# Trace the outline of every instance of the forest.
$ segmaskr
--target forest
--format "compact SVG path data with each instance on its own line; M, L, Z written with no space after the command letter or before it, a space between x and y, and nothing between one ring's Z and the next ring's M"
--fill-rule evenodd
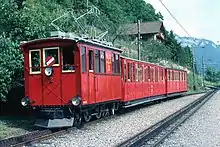
M141 20L142 22L155 21L163 21L163 17L161 13L156 13L155 9L148 3L143 0L89 0L88 4L86 0L0 0L1 9L0 10L0 84L0 100L5 101L8 99L8 93L12 90L23 86L23 56L19 46L21 42L44 37L48 37L50 32L57 30L50 24L53 20L61 16L68 11L73 11L77 16L80 12L82 13L86 10L88 5L94 5L96 7L100 10L98 22L93 15L82 20L89 26L96 24L94 26L102 31L103 27L108 30L108 41L112 41L117 38L117 30L122 24L133 23L137 22L137 20ZM192 55L190 47L182 47L175 38L174 32L165 30L166 39L162 44L155 41L147 42L142 42L141 51L142 59L147 61L154 62L161 60L171 61L175 63L190 69L192 68ZM57 24L62 30L70 32L77 31L78 28L73 24L73 19L70 17L57 22ZM134 51L138 47L134 46ZM126 40L122 43L126 44Z

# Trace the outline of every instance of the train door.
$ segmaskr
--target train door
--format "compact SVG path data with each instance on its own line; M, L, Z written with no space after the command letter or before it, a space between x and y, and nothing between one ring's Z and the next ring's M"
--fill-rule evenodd
M88 81L89 97L89 103L93 103L97 102L95 100L95 82L96 78L94 74L94 50L92 49L88 49L88 59L87 57L88 61L88 66L89 64L88 69Z
M43 48L43 70L42 79L43 85L42 89L43 95L42 103L45 105L54 105L61 104L62 102L61 94L60 77L61 72L60 63L60 50L58 47L55 47L51 48Z

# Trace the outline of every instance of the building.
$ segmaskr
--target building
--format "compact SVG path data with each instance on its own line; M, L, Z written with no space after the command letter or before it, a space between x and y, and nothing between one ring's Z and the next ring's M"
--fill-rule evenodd
M141 22L140 25L140 35L142 40L152 40L150 39L159 40L164 40L165 36L164 37L165 29L163 23L164 22L158 21L152 21L150 22ZM119 31L120 36L128 36L126 35L133 37L137 37L138 35L138 23L133 23L131 24L127 24L120 28Z

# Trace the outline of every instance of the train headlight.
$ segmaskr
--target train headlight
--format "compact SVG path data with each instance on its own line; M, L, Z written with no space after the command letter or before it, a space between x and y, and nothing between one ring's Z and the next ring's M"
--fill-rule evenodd
M78 96L76 96L76 97L71 100L73 101L71 101L74 106L79 106L81 103L81 98Z
M45 75L49 77L50 76L53 74L53 69L51 67L47 67L46 69L45 67Z
M22 98L21 101L21 105L25 107L26 106L30 105L30 101L28 97L24 97L26 98Z

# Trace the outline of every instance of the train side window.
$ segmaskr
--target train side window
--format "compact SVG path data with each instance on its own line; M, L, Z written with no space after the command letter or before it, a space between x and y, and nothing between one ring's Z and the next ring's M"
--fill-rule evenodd
M41 73L40 63L41 63L40 49L38 50L30 50L29 53L30 62L29 65L30 69L30 73L33 74Z
M86 72L86 48L84 47L81 48L82 64L82 72Z
M131 81L131 72L132 70L131 65L133 64L129 63L127 64L128 68L128 81Z
M120 68L119 55L118 54L114 54L113 52L112 57L112 73L120 73Z
M115 54L112 54L112 73L115 73Z
M136 81L138 81L139 72L138 71L138 64L135 64L136 75L136 79L135 77Z
M125 69L127 69L126 65L127 67L126 60L124 60L124 80L126 83L127 79L127 70Z
M105 73L106 71L105 64L106 66L105 61L106 61L105 58L105 52L104 51L100 51L100 71L101 73Z
M151 81L151 69L148 65L148 81Z
M144 80L142 78L143 74L142 69L142 65L139 65L139 81L142 82Z
M93 61L94 63L93 59L94 53L92 50L89 50L89 71L93 71L94 69L94 64Z
M167 71L168 77L168 81L172 80L171 79L171 74L169 70Z
M99 73L100 71L100 58L98 57L100 57L99 53L100 55L100 51L99 50L95 50L95 69L96 73Z
M72 48L62 48L62 63L63 61L62 65L63 63L62 70L65 72L70 72L75 70L74 59L74 49Z
M120 68L119 55L117 54L115 54L115 69L116 69L115 73L120 73Z
M49 64L46 60L48 56L49 57L50 56L54 58L55 62L53 66L59 66L59 54L60 56L59 52L59 48L57 47L53 48L44 48L44 52L43 55L44 53L43 60L44 61L43 64L44 66L48 66L46 65Z
M136 70L135 63L133 63L133 77L132 81L136 81Z
M146 66L145 71L145 82L148 82L148 66Z

